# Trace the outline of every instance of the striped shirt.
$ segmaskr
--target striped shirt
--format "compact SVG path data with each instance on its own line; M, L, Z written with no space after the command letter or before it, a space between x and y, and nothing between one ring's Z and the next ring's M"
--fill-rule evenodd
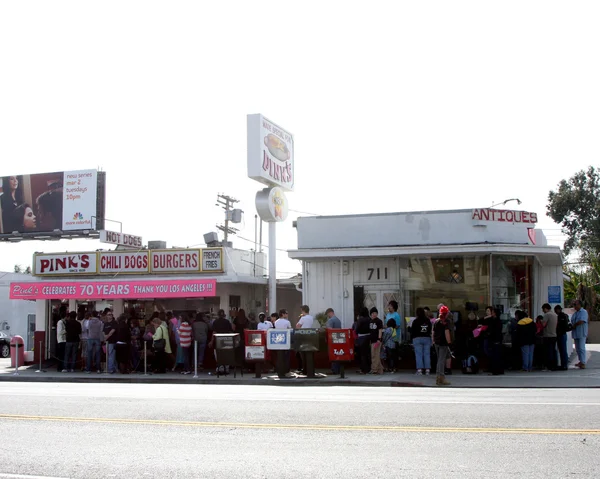
M185 320L181 325L178 330L180 338L180 347L185 348L191 347L192 341L192 326Z

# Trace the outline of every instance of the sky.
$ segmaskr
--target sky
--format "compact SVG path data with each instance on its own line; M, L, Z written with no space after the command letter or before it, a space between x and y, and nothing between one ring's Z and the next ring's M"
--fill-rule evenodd
M245 213L234 247L254 248L255 193L264 186L247 177L246 114L261 113L294 135L296 190L287 195L291 210L287 221L278 225L277 272L283 278L302 270L285 252L298 246L292 220L307 214L327 215L486 207L512 197L522 200L521 210L537 212L551 244L562 244L559 227L545 216L548 193L562 180L591 165L600 166L600 64L598 60L600 3L594 1L315 2L255 1L195 2L120 1L97 2L65 1L0 2L0 175L101 168L107 175L107 218L122 223L123 231L150 240L166 240L169 246L202 245L203 236L223 220L223 211L214 205L219 192L235 197ZM15 264L30 265L33 251L93 251L104 246L95 240L0 244L0 270L11 271ZM119 230L119 223L107 223L107 228Z

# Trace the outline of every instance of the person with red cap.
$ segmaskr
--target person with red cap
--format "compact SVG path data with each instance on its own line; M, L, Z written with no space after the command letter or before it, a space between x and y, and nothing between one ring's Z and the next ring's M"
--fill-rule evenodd
M452 343L449 320L448 316L450 312L446 306L441 306L439 310L439 317L434 324L432 334L437 356L436 379L436 385L441 386L450 385L450 382L446 381L445 376L445 369L446 361L449 356L449 347Z

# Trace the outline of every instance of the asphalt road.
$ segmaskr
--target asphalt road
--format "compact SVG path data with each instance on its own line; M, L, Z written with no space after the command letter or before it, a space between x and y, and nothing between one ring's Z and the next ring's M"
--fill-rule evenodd
M0 383L0 479L37 476L85 478L215 477L242 478L265 477L421 477L501 478L600 477L600 390L438 389L236 386L133 384Z

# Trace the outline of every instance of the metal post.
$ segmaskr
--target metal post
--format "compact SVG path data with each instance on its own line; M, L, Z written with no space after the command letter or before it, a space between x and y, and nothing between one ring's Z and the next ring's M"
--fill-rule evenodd
M345 366L343 362L340 362L340 378L345 379Z
M39 344L39 369L35 372L37 373L44 372L42 369L42 341L40 341Z
M261 362L257 362L255 365L255 378L261 378L262 369L263 363Z
M145 340L143 341L144 347L144 376L147 376L147 341Z
M306 352L304 355L305 368L306 376L309 378L315 378L314 356L314 352Z
M16 343L15 346L15 371L13 374L13 376L18 376L20 375L18 371L19 363L18 361L19 357L19 353L18 353L20 344Z
M269 294L269 302L268 307L270 311L277 311L276 298L276 249L276 230L277 222L269 222L269 269L268 267L269 274L268 284Z
M194 368L195 372L194 377L196 380L198 377L198 357L197 350L198 344L197 346L197 341L194 341Z

